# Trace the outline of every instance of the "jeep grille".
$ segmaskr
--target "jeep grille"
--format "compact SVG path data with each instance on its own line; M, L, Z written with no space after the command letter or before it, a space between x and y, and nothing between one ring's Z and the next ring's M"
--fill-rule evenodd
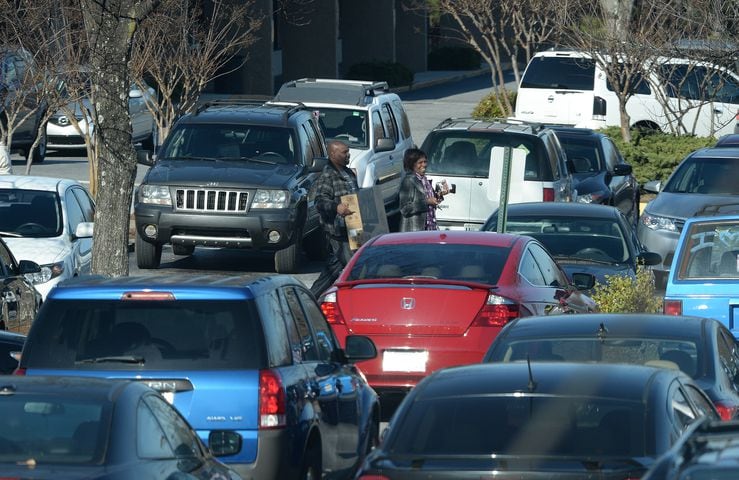
M176 189L176 206L177 210L210 212L208 211L231 213L241 213L247 211L248 201L248 192L204 189Z

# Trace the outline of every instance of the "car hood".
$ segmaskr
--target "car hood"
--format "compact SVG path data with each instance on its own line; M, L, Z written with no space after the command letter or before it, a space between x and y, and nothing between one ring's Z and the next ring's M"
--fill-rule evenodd
M65 256L69 255L70 249L69 244L65 242L63 234L62 236L53 238L23 238L3 237L3 239L10 249L17 261L30 260L35 262L40 265L50 264L62 260Z
M245 186L282 187L303 168L296 165L279 165L258 163L239 160L235 161L219 160L214 161L194 160L163 160L156 163L148 172L145 183L155 184L243 188Z
M648 213L663 216L685 219L692 217L708 206L735 205L739 205L739 198L734 195L710 195L704 194L682 193L661 192L647 205L646 210Z
M563 258L558 257L557 262L563 269L570 280L573 273L589 273L594 275L599 283L606 283L606 275L622 275L635 276L633 269L629 264L618 264L610 265L591 263L584 261L580 261L570 262Z

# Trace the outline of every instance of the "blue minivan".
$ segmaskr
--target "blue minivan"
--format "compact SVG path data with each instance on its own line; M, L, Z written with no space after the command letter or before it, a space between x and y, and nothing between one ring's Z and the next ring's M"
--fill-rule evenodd
M374 358L378 352L370 339L359 336L350 337L342 351L313 296L303 284L291 277L279 275L247 280L238 277L190 276L181 275L116 278L90 277L68 280L52 290L28 333L17 375L66 375L134 379L156 389L181 412L216 455L245 479L349 477L378 440L380 412L377 396L352 361Z

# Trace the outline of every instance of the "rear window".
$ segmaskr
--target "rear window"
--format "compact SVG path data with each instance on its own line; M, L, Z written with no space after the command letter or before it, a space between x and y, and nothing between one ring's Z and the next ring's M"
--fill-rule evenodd
M416 401L405 417L392 429L398 433L390 438L384 449L391 454L410 455L480 455L502 454L518 455L597 456L607 451L609 455L636 457L652 454L645 445L645 414L642 404L604 398L558 397L518 395L502 396L447 397Z
M51 300L45 304L28 337L21 363L28 368L59 369L190 370L259 369L266 365L263 336L257 312L252 302L234 301L127 301Z
M716 279L723 278L735 280L739 279L739 221L723 221L721 222L707 222L693 223L685 236L679 256L679 261L677 278L681 280L706 279Z
M592 137L566 136L557 133L560 143L564 149L568 160L571 160L574 167L574 173L581 173L598 172L607 170L605 164L602 151L600 147L600 143L596 138Z
M327 141L336 140L340 140L347 144L350 148L367 149L369 137L367 126L367 111L363 110L356 110L320 107L317 111L318 113L318 121L323 131Z
M539 181L553 181L552 169L543 144L537 136L497 132L486 132L442 130L432 133L424 143L423 149L428 155L428 162L427 173L431 175L460 176L467 176L488 178L490 174L490 158L493 147L506 147L523 150L525 154L525 165L524 180Z
M371 246L365 249L349 273L348 280L357 280L387 278L423 278L480 282L493 285L497 283L510 251L509 247L494 247L475 245L439 244L405 244L403 245L393 245Z
M528 65L520 84L520 88L554 89L563 90L585 90L592 91L594 87L595 65L592 60L582 58L541 56L533 58Z

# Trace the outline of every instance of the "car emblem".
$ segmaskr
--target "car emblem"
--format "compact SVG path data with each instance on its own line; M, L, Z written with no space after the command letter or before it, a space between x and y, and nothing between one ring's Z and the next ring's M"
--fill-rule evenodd
M217 187L219 186L219 182L212 181L207 183L206 182L206 186L211 187Z
M58 124L64 126L62 125L67 125L69 122L68 118L65 116L60 116L58 119Z
M415 298L403 297L401 300L401 308L405 310L411 310L415 308Z
M549 103L553 103L554 100L554 96L551 95L547 97L548 104Z

